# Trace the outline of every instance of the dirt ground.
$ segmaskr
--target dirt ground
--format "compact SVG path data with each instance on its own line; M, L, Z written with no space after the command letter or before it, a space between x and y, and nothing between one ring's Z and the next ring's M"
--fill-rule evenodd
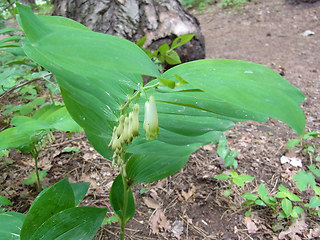
M291 177L302 168L280 163L280 158L286 154L286 142L297 136L287 126L275 120L271 120L266 123L246 122L227 132L228 141L231 148L240 152L237 158L239 165L237 171L242 174L249 174L255 177L254 181L245 185L244 189L232 186L230 196L226 197L223 191L229 188L226 182L214 180L215 176L228 170L216 153L216 146L205 146L192 155L186 166L178 173L168 178L152 184L146 184L134 187L133 191L136 203L136 214L128 224L126 239L180 239L184 240L245 239L278 239L279 234L290 227L291 222L278 218L270 209L259 207L253 208L251 218L245 218L244 214L247 209L240 207L244 199L239 196L246 191L255 193L259 184L263 181L271 193L275 193L278 185L283 184L303 198L308 196L308 192L300 194ZM206 41L206 58L222 58L246 60L262 64L275 70L291 83L301 89L307 100L301 105L306 114L306 131L320 131L319 113L320 65L320 3L292 5L285 4L283 0L258 0L236 9L220 9L214 5L210 6L210 11L197 15ZM56 142L40 155L40 168L49 170L43 184L50 185L65 177L72 181L87 181L91 183L90 190L82 205L109 208L108 217L113 214L108 200L108 196L112 181L117 174L116 170L111 168L111 164L102 158L87 142L83 134L74 135L72 140L62 133L55 133ZM22 185L22 180L26 178L29 171L33 171L33 162L29 155L23 155L13 151L10 156L14 164L0 166L0 194L9 197L13 202L13 211L26 212L35 197L33 188ZM320 227L319 218L306 215L295 239L320 239ZM119 223L113 223L102 228L94 239L119 239ZM307 155L302 152L295 152L294 155L302 160L304 169L310 162ZM65 147L78 147L82 152L72 154L63 152ZM306 30L312 31L314 35L302 36ZM285 239L291 239L287 235Z

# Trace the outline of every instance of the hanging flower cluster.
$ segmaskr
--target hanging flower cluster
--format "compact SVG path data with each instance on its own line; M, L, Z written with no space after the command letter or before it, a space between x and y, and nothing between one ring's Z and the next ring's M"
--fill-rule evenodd
M118 126L115 126L113 130L113 134L110 142L109 145L116 154L120 154L121 153L123 149L122 148L124 144L130 144L134 138L138 136L139 134L139 105L138 103L133 106L133 108L132 112L130 112L128 116L122 115L120 117Z
M110 142L108 146L115 152L114 158L117 158L123 151L123 146L131 143L135 137L139 136L139 104L137 103L133 106L133 110L127 115L121 115L118 122L118 125L114 127L112 137ZM158 118L156 104L155 99L152 94L149 99L145 103L145 107L143 128L144 128L147 140L152 140L156 138L159 132Z

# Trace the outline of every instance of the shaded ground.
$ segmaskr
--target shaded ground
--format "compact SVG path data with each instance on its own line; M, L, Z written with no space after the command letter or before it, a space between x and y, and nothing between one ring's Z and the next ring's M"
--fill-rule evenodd
M287 164L281 165L280 159L286 152L286 142L296 136L286 125L274 120L264 123L246 122L227 132L230 148L240 151L237 159L239 164L238 173L256 176L254 181L246 185L244 190L233 186L230 197L224 196L223 191L228 188L226 183L216 181L213 177L228 170L216 154L216 146L205 146L192 155L189 162L180 172L169 178L150 185L137 186L133 190L136 202L136 215L128 224L127 239L277 239L280 232L287 228L291 223L279 218L266 208L254 208L251 219L257 228L254 234L249 232L244 220L245 209L240 207L244 199L239 196L245 191L255 192L262 181L273 194L280 182L299 194L291 177L300 169ZM207 58L228 58L252 61L268 66L283 75L291 83L300 88L308 99L302 105L306 115L306 131L320 131L319 115L320 63L320 2L313 4L286 5L283 0L264 1L260 0L236 10L224 10L217 8L212 12L197 16L201 24L206 41ZM111 164L94 151L81 134L73 136L73 141L63 134L56 133L56 143L45 151L40 158L40 168L49 170L47 178L43 181L46 186L66 177L71 181L91 181L90 193L85 198L84 205L107 207L111 209L107 200L110 187L117 172L111 168ZM9 156L15 163L0 167L0 193L12 199L16 211L25 212L35 197L31 189L22 185L22 181L33 168L33 160L28 156L14 152ZM317 219L308 215L305 220L307 227L303 228L299 237L303 239L319 239L316 234L312 235L320 226ZM116 239L119 232L118 223L103 227L94 239ZM61 152L65 147L77 146L82 152L73 154ZM303 166L309 164L308 156L302 153L293 153L303 161ZM309 36L301 36L308 29L316 34ZM146 192L141 194L141 189ZM159 230L158 234L152 233Z

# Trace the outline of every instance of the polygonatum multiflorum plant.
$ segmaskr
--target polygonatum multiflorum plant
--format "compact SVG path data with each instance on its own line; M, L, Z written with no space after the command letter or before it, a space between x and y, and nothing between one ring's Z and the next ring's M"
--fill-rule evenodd
M181 64L161 73L147 55L136 45L122 38L95 32L78 23L66 18L49 16L35 16L27 6L17 5L18 21L26 36L23 40L23 48L28 57L54 74L58 82L67 109L73 118L84 130L88 139L94 148L107 159L112 160L119 168L119 174L115 179L110 191L110 202L115 213L119 219L121 227L121 239L124 239L124 229L127 222L134 216L135 208L134 199L131 189L135 184L151 182L170 176L182 168L188 160L190 154L202 145L217 142L226 130L232 128L235 122L250 120L265 122L271 117L286 123L300 135L304 132L305 118L299 104L306 99L300 91L271 69L255 63L236 60L218 59L207 59ZM143 76L151 78L147 84L143 84Z

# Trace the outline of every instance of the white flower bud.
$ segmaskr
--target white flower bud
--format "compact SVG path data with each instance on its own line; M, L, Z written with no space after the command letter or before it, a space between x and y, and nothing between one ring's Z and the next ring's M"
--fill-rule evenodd
M129 117L130 122L131 130L133 137L139 136L139 105L140 104L136 103L133 108L133 110L134 111L130 112Z
M119 124L117 128L117 137L120 138L120 137L123 132L124 128L124 124L125 116L123 115L121 115L119 119Z
M131 141L130 140L132 137L129 121L129 117L125 117L125 118L123 126L123 131L119 139L122 145L123 144L127 144Z
M148 102L147 100L145 104L144 121L143 127L144 129L146 134L146 138L147 140L151 140L156 138L159 132L158 118L156 104L154 97L151 95Z

